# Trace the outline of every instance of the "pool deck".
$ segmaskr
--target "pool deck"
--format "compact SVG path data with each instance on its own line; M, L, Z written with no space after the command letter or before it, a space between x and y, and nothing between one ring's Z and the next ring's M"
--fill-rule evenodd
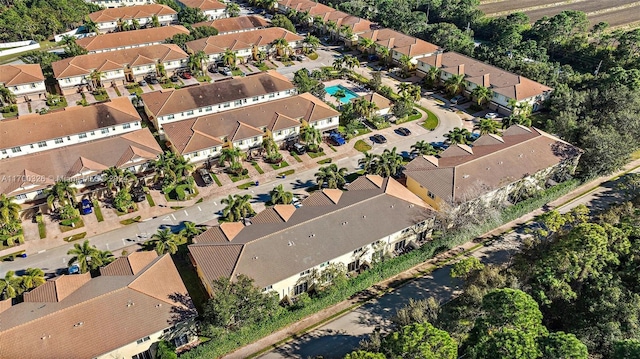
M355 93L359 96L361 96L371 93L367 89L354 82L347 80L338 79L324 82L325 88L333 86L337 86L339 85L344 87ZM344 104L334 97L326 93L324 100L338 107Z

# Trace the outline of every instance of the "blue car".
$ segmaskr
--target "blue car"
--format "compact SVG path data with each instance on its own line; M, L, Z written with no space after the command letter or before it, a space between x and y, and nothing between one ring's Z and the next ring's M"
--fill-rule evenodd
M338 133L336 132L334 132L330 134L329 138L335 145L340 146L346 144L346 142L344 138Z
M87 199L83 199L81 202L81 213L84 215L91 214L92 212L92 202Z

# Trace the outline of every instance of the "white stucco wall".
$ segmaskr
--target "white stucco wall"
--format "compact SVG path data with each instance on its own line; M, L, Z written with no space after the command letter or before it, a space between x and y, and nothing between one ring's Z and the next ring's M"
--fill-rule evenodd
M337 128L339 124L339 116L335 116L330 118L312 122L308 124L318 129L322 132L331 129Z
M86 0L86 2L91 3L102 6L106 8L111 8L127 6L140 5L151 4L155 2L151 0Z
M29 83L6 87L16 96L21 96L27 94L41 92L45 92L46 88L43 80L39 82Z

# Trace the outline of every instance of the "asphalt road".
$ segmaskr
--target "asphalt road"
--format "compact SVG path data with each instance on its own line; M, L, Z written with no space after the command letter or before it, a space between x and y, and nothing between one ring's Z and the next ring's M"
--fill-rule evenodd
M264 359L291 358L305 358L322 357L326 359L333 358L342 358L346 354L356 349L361 341L374 331L377 326L384 332L390 328L390 319L396 312L400 308L407 304L410 298L417 299L425 299L433 296L443 304L459 293L460 281L450 278L450 265L434 271L430 275L419 278L393 291L363 305L293 341L287 343L261 356ZM472 253L472 255L481 259L483 263L506 264L518 249L524 235L522 231L517 231L501 237L490 244ZM598 211L604 209L614 203L622 201L620 195L615 188L616 180L604 183L594 191L557 209L563 213L583 203L593 211ZM632 172L638 172L638 168Z

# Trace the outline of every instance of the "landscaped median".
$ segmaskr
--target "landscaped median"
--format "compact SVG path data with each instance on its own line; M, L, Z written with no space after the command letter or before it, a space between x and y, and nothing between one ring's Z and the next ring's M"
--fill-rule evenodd
M568 193L580 185L581 181L571 180L542 191L533 197L504 209L499 217L485 222L480 225L468 226L442 235L425 244L419 249L385 261L375 266L371 269L348 281L346 285L332 288L313 298L304 306L295 310L284 310L272 320L241 328L237 331L222 333L216 338L204 343L181 356L185 358L219 357L260 339L304 318L345 300L381 281L396 275L432 258L438 253L446 251L459 245L468 242L489 231L533 211L547 203ZM367 301L370 297L362 293L361 303Z

